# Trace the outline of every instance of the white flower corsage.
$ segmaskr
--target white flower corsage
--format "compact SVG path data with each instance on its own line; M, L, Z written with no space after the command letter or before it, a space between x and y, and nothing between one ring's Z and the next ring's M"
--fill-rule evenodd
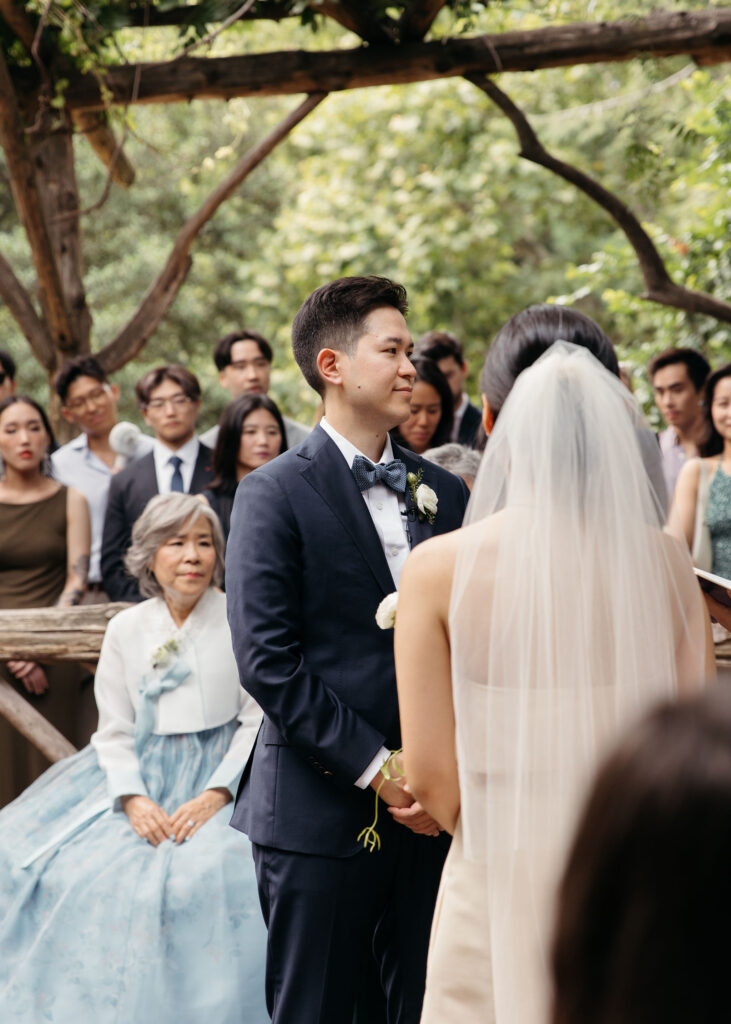
M418 517L421 522L426 521L432 526L437 512L438 499L434 490L422 482L423 470L419 469L417 473L411 472L407 474L407 483L411 494L412 506L416 511Z
M178 652L180 647L179 641L175 637L171 637L153 651L151 657L152 665L153 669L157 669L166 665L170 661L173 654Z
M384 630L393 629L395 626L398 598L398 592L394 591L385 597L380 603L375 614L375 620L380 629Z

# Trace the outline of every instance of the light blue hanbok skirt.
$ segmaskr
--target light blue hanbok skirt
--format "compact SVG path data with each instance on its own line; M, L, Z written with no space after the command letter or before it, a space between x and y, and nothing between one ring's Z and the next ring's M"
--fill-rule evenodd
M53 766L19 798L0 812L0 1020L5 1024L250 1024L268 1022L264 993L266 932L261 916L251 850L247 838L227 825L233 808L229 803L180 846L168 840L155 848L136 835L125 813L111 811L106 794L106 779L91 746ZM169 813L201 791L228 748L237 722L199 733L150 737L140 762L149 796Z

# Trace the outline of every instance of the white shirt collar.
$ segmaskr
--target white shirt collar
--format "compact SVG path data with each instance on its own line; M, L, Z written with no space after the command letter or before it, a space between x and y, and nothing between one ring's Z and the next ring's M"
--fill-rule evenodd
M345 459L349 467L352 468L353 461L357 455L368 458L346 438L339 433L329 424L324 416L319 423L322 428L334 442ZM394 459L392 444L390 436L386 434L386 442L381 457L377 461L380 463L388 463Z
M156 467L162 467L168 465L171 456L176 455L182 460L183 464L190 465L194 465L197 458L199 447L199 440L195 435L181 447L175 450L171 449L156 438L154 442L154 446L153 450Z

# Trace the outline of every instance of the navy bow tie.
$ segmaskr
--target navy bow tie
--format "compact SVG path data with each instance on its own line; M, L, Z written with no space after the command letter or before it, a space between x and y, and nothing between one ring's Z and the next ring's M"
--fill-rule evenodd
M360 490L364 491L380 482L401 495L406 491L406 480L407 472L405 464L398 459L385 464L381 463L375 464L363 456L358 455L354 458L352 469L356 482Z

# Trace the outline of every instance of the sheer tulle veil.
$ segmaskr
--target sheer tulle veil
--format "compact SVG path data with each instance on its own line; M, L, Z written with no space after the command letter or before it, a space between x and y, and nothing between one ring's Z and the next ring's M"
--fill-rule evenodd
M662 509L650 485L642 451L643 420L633 396L588 350L558 341L520 375L501 410L474 487L457 559L450 609L450 633L462 826L467 859L485 862L488 911L484 937L491 956L497 1024L543 1024L548 1018L547 953L554 888L580 799L600 755L622 727L655 701L703 685L705 638L703 603L685 550L661 531Z

